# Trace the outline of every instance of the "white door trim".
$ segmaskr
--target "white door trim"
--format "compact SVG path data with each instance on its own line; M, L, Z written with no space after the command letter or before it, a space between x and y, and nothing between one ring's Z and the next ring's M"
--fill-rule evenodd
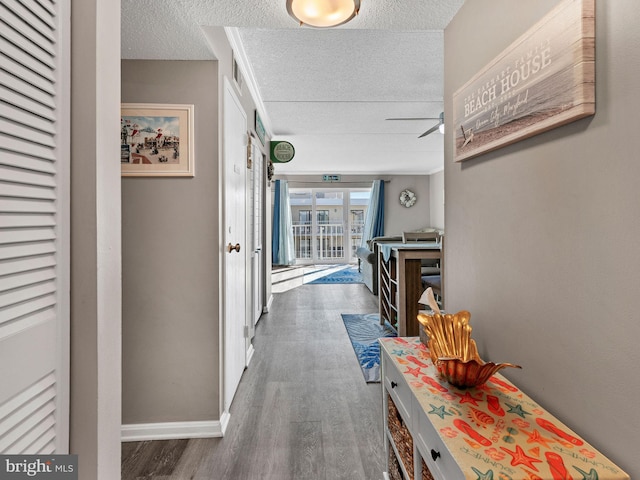
M57 401L57 412L66 412L66 417L63 417L63 425L58 425L58 431L56 441L56 450L61 453L68 453L70 446L69 442L70 382L70 279L71 275L70 230L71 221L70 214L70 158L71 119L70 115L71 103L71 95L70 91L71 79L70 67L71 61L71 0L59 1L60 8L59 12L60 22L64 22L64 28L60 28L60 76L59 83L61 103L59 107L59 134L62 141L58 148L60 154L59 159L66 159L58 163L58 199L60 212L58 221L59 225L59 236L57 242L60 259L58 278L58 290L60 294L60 300L57 306L57 314L66 321L60 323L58 333L58 343L59 347L56 360L61 388L58 392Z

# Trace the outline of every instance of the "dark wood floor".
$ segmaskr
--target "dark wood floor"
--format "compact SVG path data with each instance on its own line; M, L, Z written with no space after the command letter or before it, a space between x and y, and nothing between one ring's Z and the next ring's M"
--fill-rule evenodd
M122 447L122 479L193 480L231 479L236 480L266 479L279 480L335 479L364 480L382 479L384 460L380 384L366 384L342 322L340 313L368 313L377 311L377 299L361 284L323 285L303 285L282 294L276 294L270 313L263 315L258 325L254 342L256 352L242 379L231 408L231 419L224 438L124 443Z

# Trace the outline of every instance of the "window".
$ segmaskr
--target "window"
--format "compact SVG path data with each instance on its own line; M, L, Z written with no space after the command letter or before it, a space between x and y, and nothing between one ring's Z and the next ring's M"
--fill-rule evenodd
M360 243L370 196L370 188L355 188L351 189L329 188L317 189L293 187L289 189L292 214L294 242L297 260L301 263L347 263L356 261L355 250Z

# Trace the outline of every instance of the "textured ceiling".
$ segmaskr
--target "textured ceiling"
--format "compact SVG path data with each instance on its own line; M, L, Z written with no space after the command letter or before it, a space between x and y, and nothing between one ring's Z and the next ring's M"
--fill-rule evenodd
M362 0L361 14L343 27L320 30L300 27L287 14L284 0L122 0L122 58L127 59L168 59L199 60L215 58L207 43L207 26L236 27L252 73L244 76L254 78L265 108L264 115L275 139L289 140L296 147L296 157L288 164L277 164L276 173L431 173L443 167L443 136L437 133L418 140L418 135L438 122L433 120L413 121L384 121L391 117L437 117L443 109L443 30L465 0Z

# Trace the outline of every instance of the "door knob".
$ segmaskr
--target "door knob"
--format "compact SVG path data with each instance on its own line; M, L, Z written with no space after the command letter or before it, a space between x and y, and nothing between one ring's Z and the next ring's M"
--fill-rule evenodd
M240 248L241 248L239 243L236 243L236 244L234 247L230 242L227 247L228 252L231 253L234 249L236 252L240 252Z

